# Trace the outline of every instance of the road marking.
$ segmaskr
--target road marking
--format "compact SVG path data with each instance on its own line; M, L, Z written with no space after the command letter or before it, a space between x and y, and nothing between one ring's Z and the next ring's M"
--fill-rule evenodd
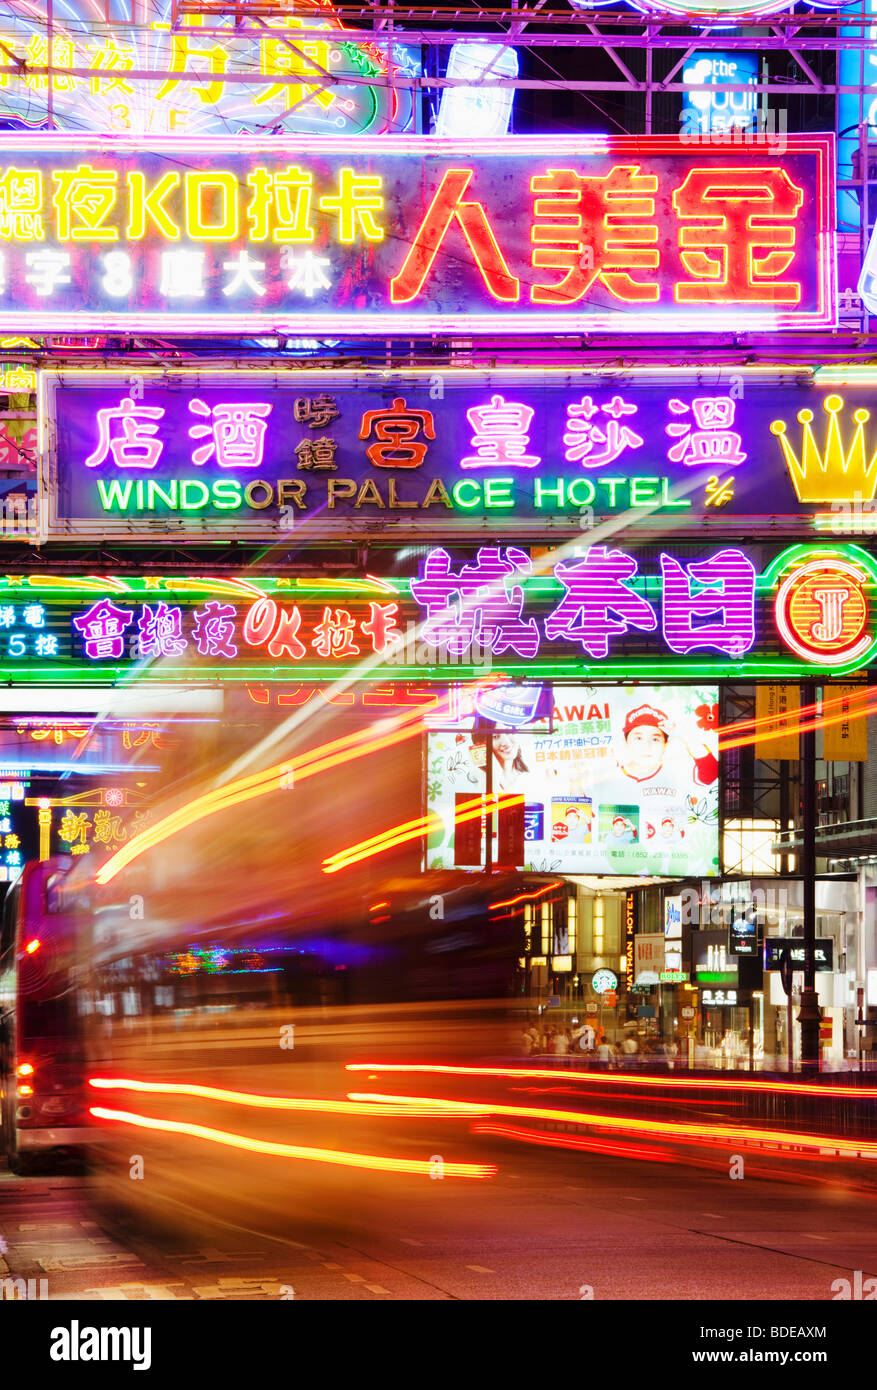
M410 1238L400 1238L402 1242L410 1245L419 1247L423 1245L423 1242Z
M641 1197L635 1196L625 1195L623 1199L626 1200L638 1202L642 1202L646 1200Z
M724 1219L722 1214L704 1212L700 1214L704 1217L711 1219Z
M824 1241L828 1239L828 1237L823 1235L811 1233L804 1233L806 1238Z
M363 1276L354 1273L350 1273L342 1271L343 1277L352 1282L365 1282Z
M375 1284L366 1284L363 1286L375 1293L387 1296L389 1296L389 1290L388 1290L382 1286Z
M157 1285L132 1283L100 1288L88 1288L84 1291L86 1295L91 1294L103 1301L176 1301L187 1296L172 1291L177 1288L182 1289L186 1286L180 1283Z
M465 1267L475 1272L484 1273L495 1273L495 1271L489 1268L472 1264Z

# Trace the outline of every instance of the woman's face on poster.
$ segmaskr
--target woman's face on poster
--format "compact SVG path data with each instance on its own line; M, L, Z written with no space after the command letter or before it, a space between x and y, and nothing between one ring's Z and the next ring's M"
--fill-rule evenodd
M510 735L497 733L494 737L494 752L498 759L504 763L512 762L518 753L519 749L518 741Z

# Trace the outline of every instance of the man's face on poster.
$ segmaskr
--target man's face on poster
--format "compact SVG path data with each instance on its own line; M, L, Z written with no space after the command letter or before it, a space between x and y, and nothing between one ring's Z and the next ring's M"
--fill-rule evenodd
M646 777L657 771L663 762L666 746L666 736L654 725L646 724L637 726L629 732L626 738L625 769L640 777Z

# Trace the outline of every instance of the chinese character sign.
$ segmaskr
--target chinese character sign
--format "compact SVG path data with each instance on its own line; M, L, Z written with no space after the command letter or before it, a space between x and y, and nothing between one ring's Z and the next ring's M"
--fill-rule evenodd
M0 140L0 328L32 331L125 328L260 329L310 332L556 330L726 329L730 310L738 328L808 327L835 323L831 141L822 135L789 135L781 151L767 142L739 154L673 137L507 137L502 143L389 136L372 145L332 138L192 138L181 160L180 141L120 137L112 143L43 133ZM491 453L528 460L528 417L498 393L470 420L473 467ZM586 401L570 419L568 447L594 459L637 446L637 422L623 415L588 417ZM412 404L403 396L394 418L372 421L372 447L428 441L428 422L407 414ZM712 426L691 415L692 449Z
M766 517L808 535L831 504L862 502L877 508L877 411L871 424L871 388L849 385L841 396L813 375L803 381L756 369L676 370L663 381L650 371L524 374L513 369L448 371L437 385L429 371L381 375L345 370L278 374L260 370L181 369L173 385L154 369L135 375L110 369L42 373L38 398L48 447L40 465L49 535L119 536L204 531L319 539L364 531L377 521L403 532L463 536L489 518L532 538L543 527L607 517L664 533L699 517L725 529L761 534Z
M491 673L538 683L546 679L647 679L656 670L674 679L718 678L788 680L825 673L838 678L869 667L877 647L877 559L856 544L791 545L760 568L761 546L661 544L637 555L621 542L566 547L562 556L546 557L504 538L488 545L413 547L407 575L382 578L360 572L328 580L231 576L218 593L215 579L149 576L70 577L69 586L41 575L0 577L0 680L51 685L140 681L235 681L258 687L277 682L424 680L448 684ZM714 728L715 710L705 705L697 711Z

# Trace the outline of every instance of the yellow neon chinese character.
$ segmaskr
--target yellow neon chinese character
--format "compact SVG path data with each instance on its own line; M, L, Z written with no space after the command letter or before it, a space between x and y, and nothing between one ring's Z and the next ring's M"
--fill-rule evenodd
M163 202L180 184L180 175L174 172L165 174L147 194L145 176L138 172L131 172L126 175L129 188L129 221L126 235L130 239L140 239L145 235L147 216L167 240L179 240L181 230L171 219Z
M42 178L40 171L20 171L11 166L5 170L0 181L0 238L7 240L32 241L45 239L42 212L43 203Z
M117 174L115 170L97 170L85 163L73 170L53 171L52 176L56 189L52 199L56 214L56 227L59 240L113 241L118 239L117 229L103 225L106 218L116 204ZM73 226L73 214L79 219L79 225Z
M26 64L31 67L40 67L48 65L48 41L35 35L30 40L25 51ZM60 38L54 38L52 44L52 65L64 68L74 66L74 47L72 41ZM69 75L52 73L52 86L54 91L70 91L75 89L77 85L76 79ZM27 73L25 80L26 85L35 90L42 90L48 88L48 77L44 74Z
M212 171L207 173L186 173L185 178L185 211L187 236L200 240L233 240L238 236L239 224L238 199L238 180L236 174L225 171ZM207 191L208 210L205 215L204 205L204 192Z
M6 370L3 374L3 387L11 393L32 393L36 391L36 373L20 368Z
M266 38L261 41L261 73L265 76L307 76L318 79L310 82L288 83L278 82L264 88L253 99L253 104L258 105L280 99L284 101L288 110L310 99L325 109L332 105L334 98L324 87L320 81L329 70L330 45L323 41L293 45L291 40Z
M58 834L60 839L71 846L80 840L83 846L87 845L88 832L91 828L91 823L84 811L75 816L68 807L58 827Z
M187 33L175 32L171 38L172 51L168 67L171 71L180 73L205 71L215 75L224 74L227 68L228 54L220 44L198 44L191 41ZM224 82L219 78L209 83L190 83L189 90L196 94L202 104L216 104L222 97ZM156 92L156 100L162 100L179 85L180 78L168 78ZM190 16L184 21L186 28L196 29L202 26L203 16ZM154 23L150 27L158 31L170 29L170 25L163 23Z
M5 836L4 841L4 848L14 849L19 848L21 843L19 835L13 833Z
M94 844L104 844L109 846L115 843L124 842L127 838L127 832L123 825L121 817L117 815L113 816L110 811L105 809L95 811L94 822Z
M277 242L309 242L314 240L314 232L310 224L313 184L312 175L296 166L291 166L273 173L258 165L247 177L247 182L253 191L247 210L247 215L252 224L251 241L262 241L270 238ZM274 225L273 234L270 228L273 220Z
M95 76L90 81L90 90L93 95L98 95L118 89L127 94L133 94L133 88L128 85L119 77L117 73L130 71L134 67L133 59L134 49L126 44L123 50L113 39L109 39L100 47L88 47L92 55L88 64L89 68L108 73L113 69L113 76Z
M375 222L372 212L383 209L382 180L380 175L359 175L349 168L342 168L339 172L339 191L337 195L320 197L320 208L325 211L338 211L338 237L341 242L348 243L356 240L357 222L365 238L372 241L381 241L384 236L384 229Z

